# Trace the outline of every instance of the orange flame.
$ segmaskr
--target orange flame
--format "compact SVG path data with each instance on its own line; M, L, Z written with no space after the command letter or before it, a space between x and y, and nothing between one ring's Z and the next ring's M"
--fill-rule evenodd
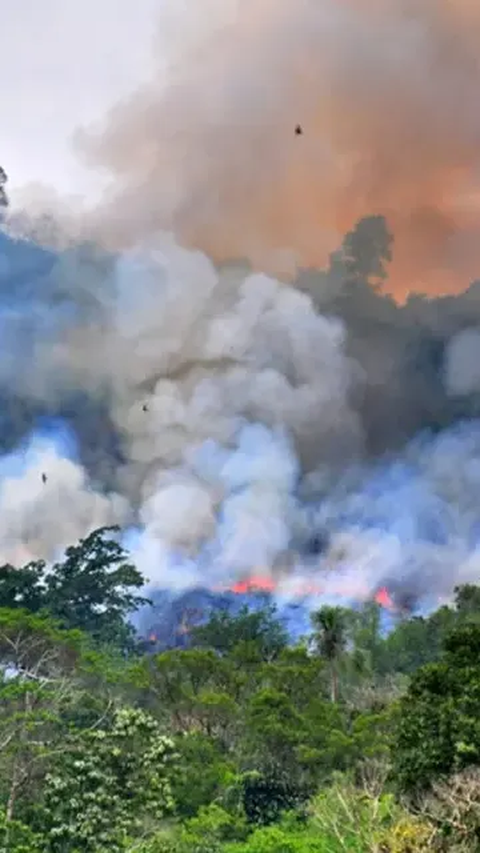
M386 587L383 587L379 590L378 590L374 598L377 603L386 609L390 610L394 610L396 609L393 601Z
M249 578L239 581L235 583L230 587L230 591L236 594L244 594L250 592L274 592L276 588L275 581L270 577L258 575L254 575Z
M275 592L279 585L273 578L267 575L255 574L247 578L242 579L223 589L237 594L244 594L260 592L264 592L271 593ZM321 595L324 591L324 586L313 580L300 580L290 586L290 590L293 597L304 597L312 595ZM374 601L383 608L392 611L397 610L394 602L387 588L383 587L377 591L373 597ZM364 594L359 597L370 598L366 589ZM343 595L347 594L343 586L339 591ZM356 596L360 595L357 589Z

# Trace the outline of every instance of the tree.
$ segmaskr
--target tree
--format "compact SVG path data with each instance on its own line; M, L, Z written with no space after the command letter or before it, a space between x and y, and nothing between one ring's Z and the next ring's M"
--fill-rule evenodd
M201 808L198 815L188 820L181 834L181 853L221 853L225 850L224 843L232 841L243 840L248 834L248 829L244 816L231 814L215 803L208 806Z
M442 607L428 617L415 617L401 621L384 641L381 663L381 670L384 674L390 672L412 674L421 666L439 660L443 650L445 639L459 621L456 612L448 607Z
M200 732L193 731L177 738L177 749L179 756L178 769L172 780L172 788L177 814L182 818L194 816L202 806L207 806L220 798L235 774L235 766L233 758L217 740Z
M395 747L393 751L395 776L401 789L415 795L429 788L434 781L473 766L480 766L480 718L478 712L480 705L480 625L468 624L454 630L445 642L445 652L440 662L422 667L414 676L407 694L400 704L400 717Z
M363 668L372 674L380 669L383 655L383 645L380 628L381 622L380 606L375 602L368 602L358 613L353 625L353 630L352 635L354 651L362 657Z
M287 632L281 622L276 616L276 609L273 605L257 611L250 611L245 605L237 616L232 615L225 611L214 612L206 624L195 629L192 633L193 640L199 645L209 647L223 654L229 653L240 643L248 642L255 646L262 660L273 660L287 646L288 640Z
M23 567L17 568L7 564L0 567L0 607L5 608L21 608L32 613L38 613L45 603L45 590L43 586L43 579L45 572L45 566L42 561L30 563Z
M218 657L213 651L205 649L176 650L168 651L151 657L145 657L134 666L133 676L148 708L165 719L175 732L182 732L203 729L208 733L216 711L231 709L233 714L236 705L233 701L235 674L224 659Z
M149 824L156 828L159 820L172 811L171 777L175 767L175 750L173 741L162 733L157 720L139 709L124 708L117 711L109 728L96 728L74 735L67 741L54 769L46 778L44 814L44 832L47 836L51 853L75 853L80 850L90 853L124 850L132 833L140 833Z
M294 773L297 765L296 749L301 741L304 727L304 720L286 694L270 688L265 688L254 695L246 707L245 720L246 725L244 750L247 747L251 765L265 773L285 779Z
M352 230L346 234L339 249L331 254L329 271L325 274L331 280L335 280L346 285L348 292L356 291L359 295L363 294L369 303L373 290L377 289L387 277L387 266L392 260L393 235L389 232L385 218L380 215L372 215L360 219Z
M445 782L436 783L432 784L432 790L421 804L421 811L436 827L437 844L435 848L444 851L470 851L474 853L479 850L480 840L480 770L476 768L470 768L460 773L456 774Z
M71 700L74 689L73 675L81 650L82 638L79 632L59 630L50 618L21 611L1 609L0 614L0 666L3 676L0 687L0 792L6 804L6 822L13 822L20 801L33 802L50 757L66 729L62 713Z
M348 611L338 607L324 606L318 611L312 614L312 622L314 629L314 643L319 654L329 662L331 676L331 701L335 703L338 699L338 662L340 657L345 649L347 641L347 625Z
M473 621L480 622L480 587L469 584L455 588L455 607L460 621Z
M392 259L392 252L393 236L388 230L385 218L380 215L373 215L362 218L351 232L347 233L342 243L341 256L347 275L348 279L370 282L381 282L387 277L386 266Z
M285 648L274 662L267 663L258 669L258 682L275 689L286 694L298 710L304 710L310 702L324 692L326 680L325 663L320 657L310 655L306 647L299 646Z
M134 592L143 586L144 580L139 571L127 561L127 554L110 534L117 531L118 527L104 527L93 532L75 546L67 548L63 561L54 564L50 571L46 572L46 564L42 561L31 563L18 570L7 564L0 568L0 606L24 608L34 613L46 611L66 629L80 629L90 635L95 643L115 646L125 651L134 648L134 629L127 622L127 616L149 601Z
M106 538L106 534L119 531L117 527L106 527L93 532L78 544L67 548L63 562L54 565L52 572L46 577L46 605L52 615L68 628L80 628L100 643L111 644L127 648L132 646L133 628L125 622L127 616L149 601L134 592L144 586L144 577L127 559L127 552L112 538Z

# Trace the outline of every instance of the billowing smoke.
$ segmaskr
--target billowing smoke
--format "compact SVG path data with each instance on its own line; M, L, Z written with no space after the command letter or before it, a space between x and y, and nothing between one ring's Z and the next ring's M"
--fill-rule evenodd
M38 556L53 559L62 548L100 524L121 524L125 543L151 584L159 588L274 589L280 598L364 600L377 594L426 607L448 597L456 583L479 579L480 414L480 283L468 285L480 269L476 223L464 205L477 194L480 130L475 104L480 71L477 55L480 13L474 3L426 0L418 9L406 0L310 0L243 3L196 4L201 13L187 32L182 17L162 21L158 80L115 109L101 135L80 142L91 158L113 172L111 194L81 223L68 222L69 244L55 250L17 239L0 233L0 508L0 554L14 562ZM422 297L413 291L455 292L459 295ZM64 223L49 221L47 231L61 235Z
M157 76L114 109L105 127L78 141L91 163L113 175L110 195L95 227L117 242L131 242L163 226L217 260L247 256L255 267L276 274L290 274L299 266L322 266L343 235L360 218L373 213L386 215L396 237L396 255L388 287L401 297L413 289L434 293L459 291L478 271L480 256L477 228L479 200L480 122L478 118L480 7L472 0L261 0L193 0L187 4L165 3L155 47ZM304 129L301 136L294 134L297 123Z
M0 436L5 456L0 466L1 554L14 563L37 556L53 560L62 548L98 525L117 523L124 527L124 542L152 585L177 591L197 585L226 590L256 577L282 599L366 600L385 584L396 600L435 601L449 596L455 583L477 579L479 571L480 421L477 417L478 381L474 358L480 324L480 301L475 284L461 296L429 300L413 296L401 307L370 284L386 274L392 242L383 219L372 216L348 234L324 271L303 270L291 285L235 264L217 268L204 254L181 248L169 234L160 234L147 244L115 255L85 245L58 253L2 236L0 262L1 398Z

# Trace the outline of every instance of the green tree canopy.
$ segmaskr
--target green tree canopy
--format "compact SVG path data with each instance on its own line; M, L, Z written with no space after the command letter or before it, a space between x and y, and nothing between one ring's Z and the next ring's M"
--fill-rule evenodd
M31 563L19 569L6 565L0 568L0 607L14 608L19 607L35 613L45 610L66 629L80 629L88 634L96 643L113 645L125 650L132 647L134 634L132 626L127 623L127 617L141 606L149 602L136 592L144 585L144 579L141 574L127 559L127 554L114 538L117 527L105 527L95 531L75 545L67 548L64 559L48 568L43 561Z
M192 633L193 640L199 645L211 648L222 654L226 654L230 652L241 643L248 643L254 646L262 660L272 660L288 645L288 635L277 615L275 606L269 606L253 612L244 606L237 616L224 611L212 613L209 620L206 624L195 629Z
M468 766L480 764L480 625L470 624L455 629L445 641L445 652L440 662L422 667L414 675L408 693L401 701L397 740L394 751L396 776L403 790L417 792L429 787L435 779L447 776Z

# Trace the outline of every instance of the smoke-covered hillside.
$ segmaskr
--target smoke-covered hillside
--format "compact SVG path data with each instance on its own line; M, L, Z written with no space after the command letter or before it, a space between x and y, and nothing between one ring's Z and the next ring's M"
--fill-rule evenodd
M476 119L478 7L471 3L425 2L419 10L401 1L260 3L254 16L247 5L204 1L201 13L165 4L154 49L158 61L153 79L112 110L103 125L76 136L76 149L113 178L99 204L78 216L65 204L43 218L12 206L0 238L0 556L17 564L36 556L52 559L62 548L98 525L120 523L126 545L154 589L229 588L254 576L283 600L330 598L354 601L369 599L385 586L395 601L427 607L449 596L456 583L479 578L478 511L480 492L480 285L470 283L480 271L476 221L479 127Z
M17 563L38 556L48 558L97 525L119 523L125 531L124 542L153 586L178 590L191 586L228 587L253 575L270 578L282 599L303 596L365 600L386 584L394 595L431 604L448 595L456 583L478 578L478 532L480 424L477 419L480 339L480 298L476 284L457 297L427 299L413 296L401 307L373 286L386 275L394 246L382 217L370 217L348 234L325 271L302 270L290 286L236 264L216 269L204 254L183 249L165 235L153 247L113 254L88 245L56 252L5 235L1 237L0 293L2 356L0 379L2 397L0 487L2 558Z

